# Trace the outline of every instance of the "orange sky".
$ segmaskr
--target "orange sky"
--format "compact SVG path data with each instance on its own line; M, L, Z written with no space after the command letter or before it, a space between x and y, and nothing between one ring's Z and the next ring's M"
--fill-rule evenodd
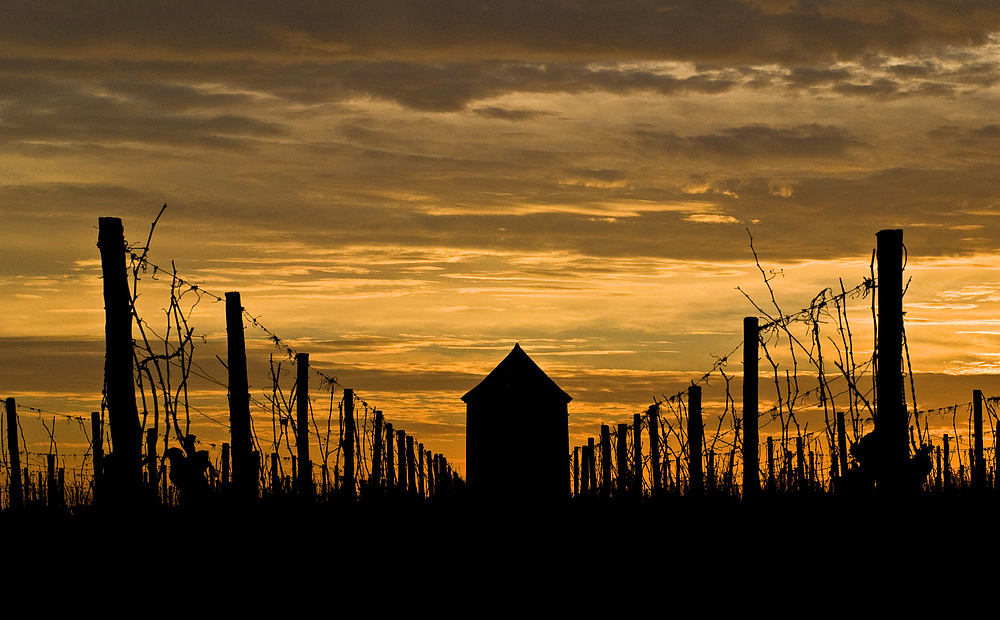
M1000 281L998 271L1000 11L992 2L703 0L696 2L382 2L307 6L175 3L168 8L135 4L13 3L0 36L0 217L4 232L0 392L30 406L78 416L100 407L103 316L96 241L98 216L122 216L128 240L140 244L161 204L170 204L154 235L150 259L217 294L239 289L249 312L432 449L463 462L464 395L517 343L569 393L573 444L681 389L740 343L741 318L755 312L737 286L762 305L769 300L750 250L748 231L785 311L798 311L825 287L854 286L867 276L877 230L902 227L908 255L907 334L921 408L969 401L973 388L1000 395ZM224 380L224 311L205 300L192 313L200 364L212 376ZM224 440L224 392L207 383L198 387L194 431L208 442ZM270 344L251 329L251 381L255 397L263 401ZM164 281L142 281L142 313L155 325L167 300ZM853 301L860 352L871 350L869 299ZM84 443L75 422L63 422L55 436L62 446ZM724 391L717 380L705 389L706 407L722 407ZM270 442L270 415L259 411L258 436ZM47 450L48 438L36 417L33 426L39 452ZM773 386L761 386L761 400L773 399ZM525 422L504 421L511 434Z

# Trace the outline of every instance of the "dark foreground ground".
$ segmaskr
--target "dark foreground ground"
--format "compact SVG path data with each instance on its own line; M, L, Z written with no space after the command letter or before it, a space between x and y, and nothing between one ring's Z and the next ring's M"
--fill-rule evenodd
M5 555L25 575L45 575L55 566L68 567L82 580L95 579L128 600L142 592L200 592L204 600L247 611L285 597L348 597L381 609L402 597L460 605L476 592L478 610L524 604L554 606L570 601L669 600L706 606L729 605L740 591L766 596L815 596L835 602L848 593L897 591L911 596L947 582L969 588L996 580L998 500L994 497L955 493L918 495L896 500L869 497L847 501L830 495L765 497L750 505L728 498L674 498L659 502L568 502L547 504L473 503L464 500L304 504L293 502L135 510L85 508L74 511L31 510L0 513Z

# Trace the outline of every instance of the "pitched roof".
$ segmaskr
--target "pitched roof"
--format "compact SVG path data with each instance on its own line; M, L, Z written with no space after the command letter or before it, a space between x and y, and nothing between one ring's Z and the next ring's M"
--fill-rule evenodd
M541 370L533 360L520 348L519 344L515 344L514 348L496 368L474 388L465 394L461 399L467 403L474 400L486 399L493 400L499 397L513 397L533 399L551 400L567 403L573 399Z

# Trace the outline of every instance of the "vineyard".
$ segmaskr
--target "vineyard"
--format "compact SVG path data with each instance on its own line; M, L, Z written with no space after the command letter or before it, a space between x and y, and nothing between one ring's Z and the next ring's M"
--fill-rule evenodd
M769 305L747 298L757 312L743 323L743 340L679 392L659 398L625 422L601 425L584 444L561 449L561 439L517 449L491 448L502 473L486 487L469 486L445 455L434 453L380 408L310 362L309 353L294 349L244 306L239 292L212 292L147 259L158 216L143 245L127 244L118 218L101 218L99 235L106 323L106 353L101 408L88 418L49 411L7 397L4 423L2 508L69 511L91 506L206 507L219 503L322 504L455 501L466 497L518 503L527 480L540 475L536 455L555 449L560 490L544 500L606 507L712 497L720 501L747 502L763 497L805 498L878 495L987 493L1000 487L1000 451L996 449L997 398L974 389L969 401L931 410L919 410L904 323L905 263L902 231L880 231L869 277L848 289L843 282L819 292L802 311L786 314L776 300L769 273L756 262L770 295ZM227 359L217 358L227 377L214 376L195 347L205 343L192 326L194 315L225 308ZM247 378L247 336L270 343L268 387L252 393ZM169 301L159 319L140 314L138 301L149 279L169 286ZM227 398L229 415L225 422L202 415L194 378ZM205 443L192 431L206 421L223 426L230 441ZM871 334L855 326L861 313L870 316Z

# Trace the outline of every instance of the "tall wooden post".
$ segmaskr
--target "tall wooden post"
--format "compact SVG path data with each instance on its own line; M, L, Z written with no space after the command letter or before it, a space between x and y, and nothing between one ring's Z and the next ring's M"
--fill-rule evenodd
M7 398L5 402L7 430L7 441L10 467L9 472L9 487L10 507L16 510L21 509L24 505L24 497L20 475L21 468L17 433L18 429L18 423L16 409L16 402L14 398Z
M636 413L633 417L633 425L632 429L633 441L633 464L632 489L634 495L641 496L643 493L643 470L641 448L641 414Z
M114 458L113 471L109 472L115 500L125 502L135 498L142 480L141 434L136 403L136 389L133 371L132 308L126 269L126 250L122 223L119 218L103 217L99 219L99 234L98 245L101 256L106 323L105 331L106 341L105 376L106 399Z
M743 325L744 337L743 365L744 369L743 386L743 491L745 499L751 499L759 493L759 469L758 446L759 442L758 425L758 357L759 330L757 317L745 317Z
M225 293L227 338L229 409L230 413L232 482L237 496L243 499L256 496L256 473L252 471L252 457L253 445L249 404L250 400L241 296L239 292L229 292Z
M407 473L407 462L405 450L405 440L406 436L405 431L400 430L396 432L397 450L398 476L397 482L399 490L405 492L407 489L408 474Z
M343 470L344 474L343 484L347 491L348 497L352 498L356 497L355 438L354 393L352 389L344 389L344 443L342 447L344 458Z
M767 464L768 468L767 487L768 491L774 492L775 486L775 477L774 458L773 437L768 436L767 439Z
M620 497L624 497L628 487L629 472L628 471L628 452L627 448L628 434L628 428L627 424L618 424L616 449L617 447L617 465L616 492Z
M580 450L579 446L574 446L573 451L573 496L577 498L580 494Z
M435 482L436 478L434 472L432 452L428 450L425 454L427 471L427 495L430 496L435 494Z
M417 490L416 483L416 464L415 457L414 440L413 436L408 435L406 438L406 451L407 473L407 489L413 494L415 494Z
M944 485L946 490L952 488L952 474L950 464L950 448L949 435L944 433L943 438L943 453L944 463L943 467L944 475Z
M884 230L877 233L878 286L878 326L876 392L876 417L875 422L880 456L876 482L883 492L896 493L903 491L906 483L905 473L909 456L907 413L903 404L902 351L903 314L902 305L902 230Z
M393 425L390 423L385 423L384 427L385 443L385 484L387 491L396 487L396 475L393 455L394 437Z
M596 465L596 447L595 438L589 436L588 441L588 449L587 453L589 461L588 460L590 479L590 491L596 495L598 491Z
M56 476L55 471L55 454L46 454L47 458L46 495L46 502L49 508L54 508L59 506L57 494Z
M374 412L374 423L372 447L372 469L370 477L370 486L377 491L381 489L382 483L382 471L383 433L383 419L382 412L376 409Z
M796 440L796 460L797 464L796 469L796 475L795 488L799 491L803 490L805 481L804 468L804 446L803 437L797 435Z
M701 386L691 385L688 389L688 411L689 415L688 434L689 468L689 484L690 492L695 495L701 495L704 490L704 484L702 468L703 427L701 405Z
M309 388L308 383L309 357L308 353L298 353L296 357L297 380L296 385L297 417L296 437L298 461L297 466L297 484L299 496L307 497L311 496L312 479L309 452Z
M974 450L973 471L972 480L974 488L981 491L986 489L986 465L984 453L983 420L983 400L982 391L978 390L973 390L974 416Z
M652 486L651 493L654 495L660 492L662 487L661 472L661 465L659 449L658 420L659 406L654 404L649 407L647 411L648 429L650 448L649 447L650 457L651 479Z
M418 487L417 490L418 494L421 498L425 498L425 482L424 459L424 448L423 444L418 442L416 452L418 469L417 474Z
M610 426L602 424L601 429L601 496L607 499L611 494L611 457L610 434Z

